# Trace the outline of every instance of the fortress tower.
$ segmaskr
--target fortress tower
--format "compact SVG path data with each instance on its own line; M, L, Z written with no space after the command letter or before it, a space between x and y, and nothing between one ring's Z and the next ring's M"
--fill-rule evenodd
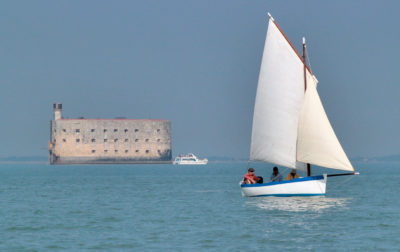
M55 103L53 104L54 116L54 120L58 120L62 118L62 104L60 103Z

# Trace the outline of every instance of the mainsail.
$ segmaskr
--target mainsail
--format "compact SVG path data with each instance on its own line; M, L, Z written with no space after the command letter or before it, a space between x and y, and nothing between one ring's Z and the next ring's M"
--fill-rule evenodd
M292 168L303 168L304 162L341 170L354 170L335 135L323 108L316 89L316 81L310 71L306 71L308 84L306 95L304 91L304 66L303 62L295 50L277 26L272 18L270 18L268 28L259 77L254 111L251 143L250 160L270 162L276 164Z
M304 94L304 84L303 69L304 65L290 45L274 23L270 18L260 72L254 110L251 145L250 160L265 161L292 168L296 168L296 154L298 123L298 117Z

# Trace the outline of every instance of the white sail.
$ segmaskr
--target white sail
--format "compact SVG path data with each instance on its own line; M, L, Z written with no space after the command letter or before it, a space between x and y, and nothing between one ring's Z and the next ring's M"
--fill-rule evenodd
M269 162L288 167L296 168L296 151L299 113L304 95L304 66L299 57L271 19L270 18L262 61L259 77L254 111L251 143L250 160L262 161Z
M315 82L313 76L307 72L307 88L302 107L300 111L297 147L297 159L303 162L318 165L323 167L343 170L354 171L352 166L335 134L326 114L317 91Z

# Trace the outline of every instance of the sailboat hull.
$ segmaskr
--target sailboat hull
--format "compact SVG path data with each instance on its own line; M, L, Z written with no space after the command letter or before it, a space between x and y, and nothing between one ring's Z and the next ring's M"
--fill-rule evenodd
M287 197L292 196L314 196L325 195L326 190L327 174L321 175L295 179L292 180L279 182L274 182L259 184L241 184L241 189L244 196L252 197L269 196Z

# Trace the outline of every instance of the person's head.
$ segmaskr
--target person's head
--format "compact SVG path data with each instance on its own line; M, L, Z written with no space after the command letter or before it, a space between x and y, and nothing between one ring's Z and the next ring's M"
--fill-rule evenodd
M275 166L273 169L273 173L276 174L280 173L279 172L278 168Z
M292 169L291 172L291 174L296 174L296 169Z
M254 173L254 169L253 168L249 168L248 171L250 173Z

